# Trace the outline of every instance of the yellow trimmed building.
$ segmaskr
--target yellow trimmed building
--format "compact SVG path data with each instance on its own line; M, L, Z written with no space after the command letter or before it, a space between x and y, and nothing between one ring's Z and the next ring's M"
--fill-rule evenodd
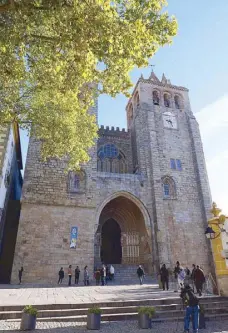
M217 206L214 202L211 212L214 216L208 222L207 237L211 239L211 242L215 267L216 274L218 286L218 290L222 296L223 295L228 296L228 217L220 214L222 209L217 208Z

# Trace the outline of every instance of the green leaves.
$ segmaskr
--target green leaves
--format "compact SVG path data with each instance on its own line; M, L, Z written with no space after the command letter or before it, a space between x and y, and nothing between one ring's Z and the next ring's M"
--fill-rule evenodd
M32 133L42 140L42 154L44 158L69 156L69 167L74 168L81 162L88 160L88 149L93 145L96 138L97 127L95 117L91 116L88 110L93 104L96 96L104 92L113 96L121 92L127 96L132 85L128 73L136 66L148 66L148 59L155 53L159 46L171 42L171 37L176 34L177 26L175 19L169 19L168 15L162 11L165 1L161 0L50 0L17 0L8 2L0 10L0 23L1 27L0 44L0 118L1 122L17 121L27 127L32 123ZM93 86L88 84L93 82Z

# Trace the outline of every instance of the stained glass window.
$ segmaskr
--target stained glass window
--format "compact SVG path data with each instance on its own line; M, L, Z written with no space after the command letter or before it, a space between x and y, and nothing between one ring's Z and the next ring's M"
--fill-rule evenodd
M166 176L162 179L163 197L165 199L175 199L176 197L176 189L174 179L173 181L172 177Z
M168 197L170 194L170 188L169 184L163 184L164 197Z
M177 170L182 170L182 167L181 162L178 158L176 161L176 166Z
M176 169L176 166L175 159L170 159L170 165L171 169Z

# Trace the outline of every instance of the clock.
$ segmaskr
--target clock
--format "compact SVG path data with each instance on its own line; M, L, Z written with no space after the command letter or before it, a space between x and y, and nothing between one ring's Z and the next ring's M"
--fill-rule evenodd
M177 129L177 123L176 116L170 112L166 112L164 113L163 114L163 124L165 128L176 129Z

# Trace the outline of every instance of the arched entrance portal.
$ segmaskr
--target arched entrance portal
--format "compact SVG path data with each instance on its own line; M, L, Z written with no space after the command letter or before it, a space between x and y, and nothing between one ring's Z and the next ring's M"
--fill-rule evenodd
M94 251L95 255L95 266L99 265L103 262L111 264L112 263L127 265L136 264L142 264L146 267L151 266L152 260L152 252L151 227L148 222L148 214L139 200L129 194L129 197L120 194L106 203L100 211L99 216L99 222L96 234L95 235L95 247ZM145 223L145 216L147 220Z
M119 225L115 220L111 218L104 223L102 227L101 234L101 254L100 252L101 261L107 264L120 264L122 259L121 235L121 230Z

